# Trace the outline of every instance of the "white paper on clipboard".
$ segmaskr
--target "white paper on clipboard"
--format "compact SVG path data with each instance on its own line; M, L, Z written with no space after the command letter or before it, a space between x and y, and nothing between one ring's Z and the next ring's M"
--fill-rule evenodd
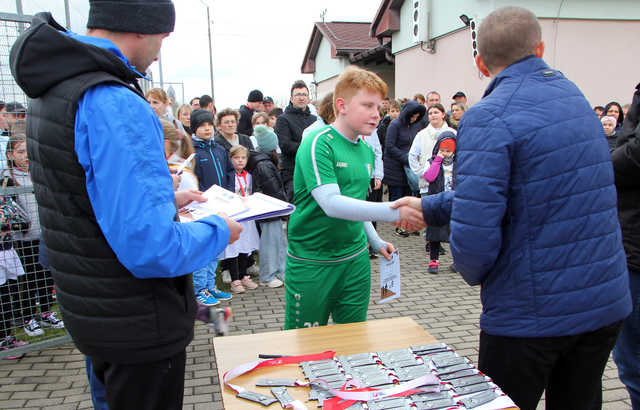
M385 303L397 298L401 295L401 279L399 254L397 250L391 254L391 260L387 260L386 258L380 258L380 300L376 303Z

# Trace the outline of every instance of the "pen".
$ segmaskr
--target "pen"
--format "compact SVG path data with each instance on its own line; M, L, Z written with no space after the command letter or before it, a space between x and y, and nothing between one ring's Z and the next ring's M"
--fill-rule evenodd
M180 175L183 171L184 169L191 161L195 156L195 153L192 153L178 168L176 172L176 175Z

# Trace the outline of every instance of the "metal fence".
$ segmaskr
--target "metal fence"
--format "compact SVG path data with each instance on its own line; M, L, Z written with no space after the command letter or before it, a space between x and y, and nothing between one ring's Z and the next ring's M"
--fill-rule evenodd
M28 163L24 138L27 98L14 81L9 69L9 55L11 47L17 38L29 25L31 17L0 13L0 100L4 103L0 118L0 224L0 359L19 356L30 351L38 350L70 341L57 308L54 285L50 271L42 266L39 243L40 228L33 189L28 172Z

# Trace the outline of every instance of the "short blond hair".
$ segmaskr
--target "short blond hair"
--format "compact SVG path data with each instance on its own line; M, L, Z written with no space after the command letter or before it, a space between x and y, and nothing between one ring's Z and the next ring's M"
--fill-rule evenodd
M336 105L336 99L341 98L347 102L362 89L365 89L377 93L383 98L387 95L388 89L387 84L376 74L370 71L354 66L349 66L339 77L335 88L333 100L334 104L334 114L338 116Z
M229 157L232 158L240 154L245 154L248 158L249 152L249 151L245 146L241 145L236 145L231 148L229 152Z

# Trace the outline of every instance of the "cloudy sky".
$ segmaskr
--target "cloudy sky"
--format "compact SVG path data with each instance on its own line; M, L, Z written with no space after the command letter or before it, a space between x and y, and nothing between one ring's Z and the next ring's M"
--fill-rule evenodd
M278 101L288 101L289 89L294 80L301 78L309 83L311 75L301 75L300 68L315 20L320 22L320 13L327 8L326 21L372 21L379 4L378 0L327 0L321 1L293 0L262 1L258 0L177 0L176 5L177 19L175 32L164 42L162 53L162 65L164 81L176 81L184 83L186 101L194 96L210 92L208 43L205 1L210 5L212 25L214 68L214 89L217 108L229 106L236 107L245 102L250 90L257 88ZM159 80L158 67L156 62L152 67L155 81ZM181 98L179 86L176 90L177 98Z
M310 82L311 75L301 75L300 68L314 23L321 20L320 15L326 8L326 21L372 21L381 0L278 0L272 1L250 0L173 0L176 7L177 20L175 30L164 42L162 52L163 81L184 83L184 98L188 101L194 96L210 93L208 41L206 7L209 3L211 16L215 100L218 108L238 107L245 102L249 91L258 88L278 102L288 102L290 85L298 78ZM21 0L25 15L45 10L51 11L59 23L65 24L64 0ZM85 31L89 0L69 0L72 30L81 33ZM0 12L16 13L16 0L0 0ZM159 63L154 63L151 68L155 82L160 80ZM178 100L182 98L181 86L177 85L175 89Z

